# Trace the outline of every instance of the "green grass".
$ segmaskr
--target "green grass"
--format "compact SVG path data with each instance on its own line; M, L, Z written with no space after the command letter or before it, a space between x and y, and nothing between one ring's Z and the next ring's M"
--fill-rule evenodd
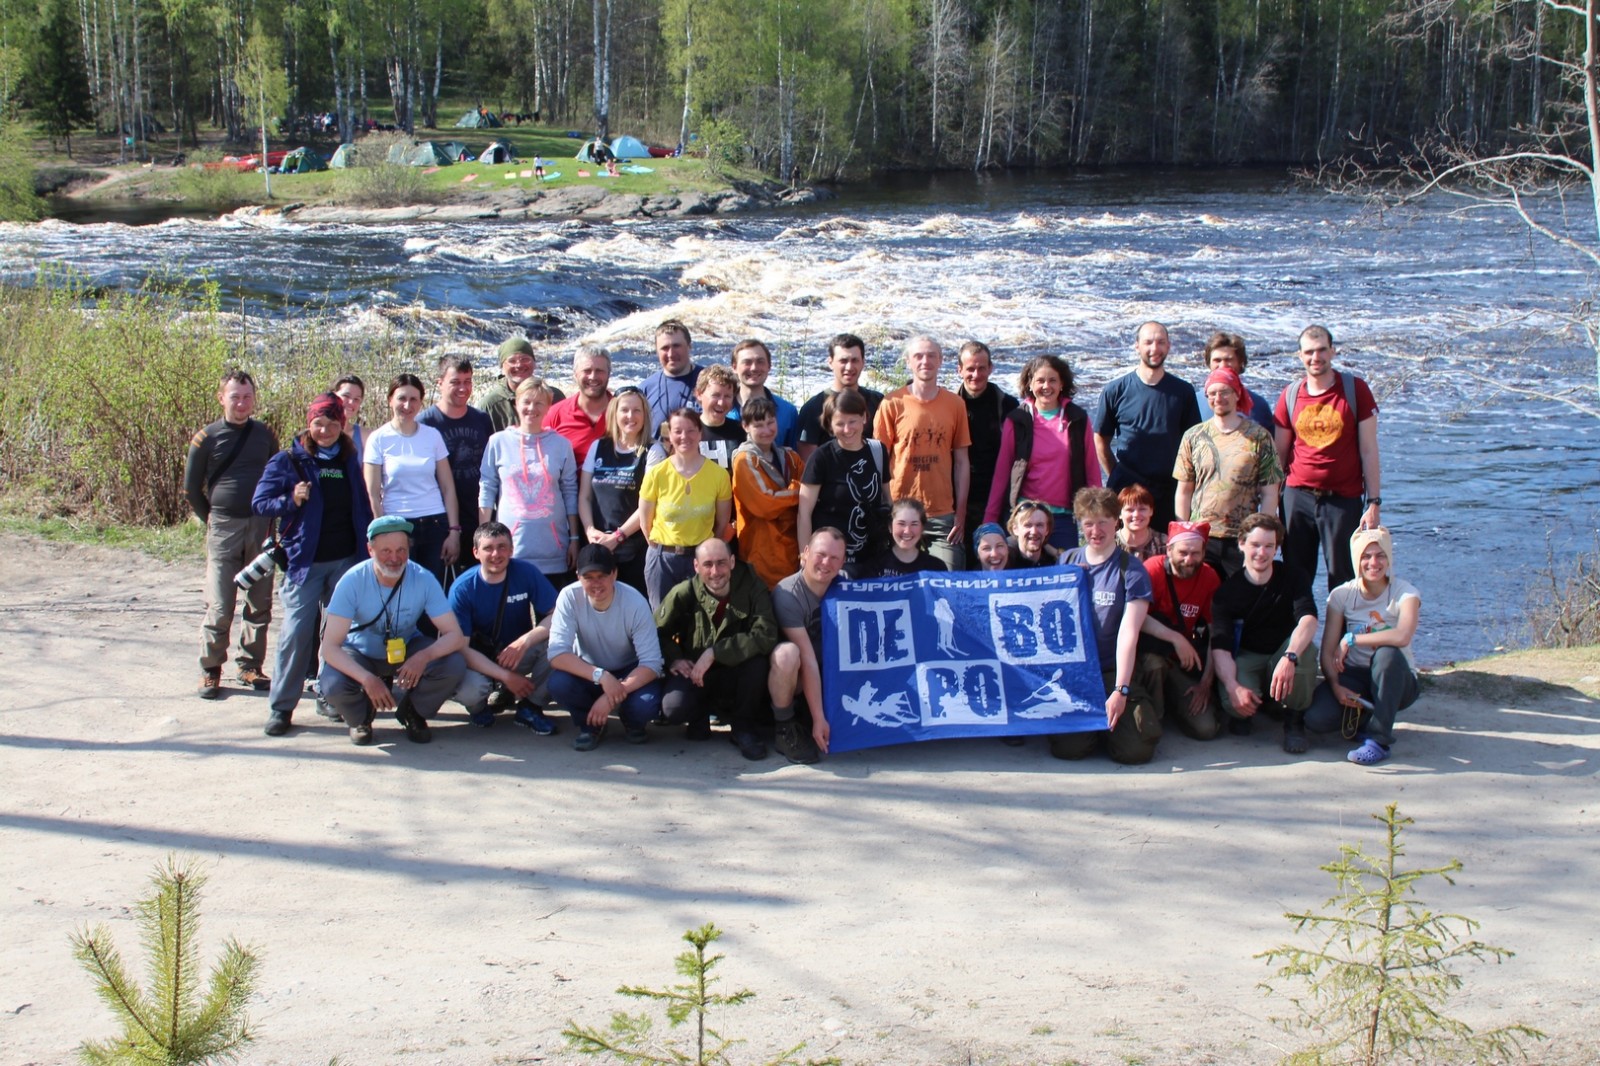
M126 549L169 562L190 562L204 560L204 528L195 522L169 527L143 527L75 517L41 517L29 511L24 502L9 498L0 498L0 533L34 536L52 542Z

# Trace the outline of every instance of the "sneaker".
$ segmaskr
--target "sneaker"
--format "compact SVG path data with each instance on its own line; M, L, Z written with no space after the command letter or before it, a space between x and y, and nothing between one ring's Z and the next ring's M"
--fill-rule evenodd
M1382 762L1390 756L1390 749L1367 737L1360 746L1347 754L1348 761L1360 765L1371 766Z
M760 761L765 759L769 753L766 745L758 735L749 732L735 731L730 734L730 740L738 749L741 755L746 759L752 761Z
M404 728L408 740L414 743L425 744L431 741L431 730L428 724L408 703L403 703L396 710L396 718Z
M351 742L356 745L366 745L371 743L373 736L371 726L366 724L350 726L348 731Z
M495 717L495 711L487 707L480 711L469 711L468 720L472 725L483 728L493 727Z
M775 733L773 747L792 763L808 765L817 763L820 759L820 753L811 737L802 730L799 722L793 719L777 723Z
M710 718L706 715L700 715L690 720L687 724L685 731L685 739L691 741L708 741L711 737L712 731Z
M286 714L275 713L270 715L264 727L263 733L268 736L281 736L286 734L290 731L291 723L290 717Z
M604 737L604 731L589 731L585 725L574 739L573 746L575 751L586 752L595 750L601 743Z
M648 739L648 733L646 728L642 726L634 726L624 725L624 731L625 739L629 744L640 745L647 743Z
M256 691L266 691L270 689L271 685L270 679L257 668L253 667L246 667L239 670L236 676L240 684Z
M198 687L198 695L200 699L215 700L220 696L220 669L203 670Z
M559 731L556 723L548 718L542 711L528 702L524 702L518 705L514 719L515 723L529 729L537 735L544 736L554 735Z

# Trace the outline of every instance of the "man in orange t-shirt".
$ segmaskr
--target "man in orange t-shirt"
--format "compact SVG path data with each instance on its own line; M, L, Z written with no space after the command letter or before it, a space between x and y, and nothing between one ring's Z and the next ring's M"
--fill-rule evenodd
M920 500L929 515L924 525L924 549L945 562L950 572L964 569L965 518L969 493L970 469L968 452L971 442L965 403L952 392L937 385L943 350L932 337L913 337L904 348L905 363L912 376L911 383L888 394L877 411L872 435L888 449L891 462L890 486L892 499L909 498Z

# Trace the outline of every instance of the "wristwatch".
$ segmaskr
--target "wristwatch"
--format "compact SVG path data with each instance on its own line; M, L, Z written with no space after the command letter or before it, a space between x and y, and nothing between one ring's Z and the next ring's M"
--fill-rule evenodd
M592 676L592 683L599 684L606 671L603 667L597 666L594 670Z
M1131 689L1129 685L1124 684L1116 686L1115 691L1125 697L1131 696Z
M1367 498L1367 506L1382 506L1382 500L1381 496L1375 496Z
M1284 657L1293 665L1298 665L1299 658L1298 654L1292 651L1286 652Z

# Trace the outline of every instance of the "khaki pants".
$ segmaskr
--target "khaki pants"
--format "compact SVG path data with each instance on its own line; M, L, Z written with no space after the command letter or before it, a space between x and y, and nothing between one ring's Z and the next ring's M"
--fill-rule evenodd
M1058 758L1073 760L1084 758L1093 753L1100 739L1105 737L1109 756L1116 762L1127 764L1144 764L1152 759L1162 734L1161 716L1142 687L1136 670L1126 702L1126 709L1113 730L1051 735L1049 741L1051 754ZM1108 696L1115 686L1115 668L1102 672L1103 687Z
M1269 693L1272 674L1287 651L1289 642L1287 637L1277 651L1271 655L1245 651L1235 653L1236 676L1240 684L1261 695L1264 702L1271 702ZM1317 684L1318 661L1316 647L1313 643L1299 658L1291 691L1282 704L1289 712L1303 712L1310 706ZM1231 718L1241 717L1233 706L1230 694L1219 679L1216 689L1223 709Z
M206 612L202 630L202 650L199 662L202 672L219 669L226 660L237 599L241 591L233 582L234 576L260 553L262 544L271 529L271 520L265 517L233 518L213 513L208 521L206 533L207 569L205 586ZM243 596L245 600L236 662L238 669L253 668L261 671L265 659L268 627L270 623L274 576L269 574L256 582Z
M1188 692L1200 681L1201 673L1185 671L1176 661L1161 653L1144 652L1139 654L1136 669L1138 683L1150 700L1158 718L1167 718L1185 735L1197 740L1212 740L1220 733L1222 724L1215 696L1215 688L1208 692L1205 706L1199 714L1190 714Z

